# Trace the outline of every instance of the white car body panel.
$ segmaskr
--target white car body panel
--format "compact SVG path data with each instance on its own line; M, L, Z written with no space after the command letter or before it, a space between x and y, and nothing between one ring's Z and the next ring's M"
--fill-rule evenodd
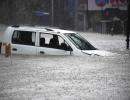
M36 47L35 46L23 45L16 44L12 44L11 46L12 50L11 52L14 54L19 54L32 55L36 55ZM14 49L16 50L13 50Z
M37 47L37 55L71 55L71 52L69 51L62 50L53 48L41 47Z
M88 55L92 55L105 56L112 56L116 54L108 51L98 50L82 50L82 52L88 54Z

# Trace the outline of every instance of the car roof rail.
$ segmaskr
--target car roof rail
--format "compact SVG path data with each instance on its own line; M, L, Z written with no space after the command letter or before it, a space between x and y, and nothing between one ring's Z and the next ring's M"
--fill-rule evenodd
M44 28L48 31L55 31L53 29L49 28Z
M12 25L12 27L16 27L14 28L20 27L20 25Z

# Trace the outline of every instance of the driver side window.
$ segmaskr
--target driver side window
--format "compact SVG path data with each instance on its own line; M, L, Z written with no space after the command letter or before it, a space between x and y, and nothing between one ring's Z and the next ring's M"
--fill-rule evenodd
M54 34L42 33L40 33L40 36L39 39L40 37L39 41L39 45L40 47L44 47L58 49L65 50L68 46L68 45L64 39L58 35Z

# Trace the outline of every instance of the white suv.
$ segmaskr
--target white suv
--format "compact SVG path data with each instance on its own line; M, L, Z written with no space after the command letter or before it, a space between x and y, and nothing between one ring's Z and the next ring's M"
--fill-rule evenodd
M96 55L103 56L112 55L112 53L105 51L98 50L93 46L86 40L77 33L76 32L64 30L56 28L42 27L37 26L33 27L27 26L11 26L7 28L4 34L2 45L9 44L11 44L11 50L12 54L18 54L37 55ZM3 45L1 48L1 52L3 53L5 52L4 48L5 49Z

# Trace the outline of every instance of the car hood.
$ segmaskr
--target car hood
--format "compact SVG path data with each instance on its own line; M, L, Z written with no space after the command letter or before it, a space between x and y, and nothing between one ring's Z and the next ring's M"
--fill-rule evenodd
M116 53L108 52L110 51L98 50L82 50L83 53L93 56L93 55L102 56L112 56L116 55Z

